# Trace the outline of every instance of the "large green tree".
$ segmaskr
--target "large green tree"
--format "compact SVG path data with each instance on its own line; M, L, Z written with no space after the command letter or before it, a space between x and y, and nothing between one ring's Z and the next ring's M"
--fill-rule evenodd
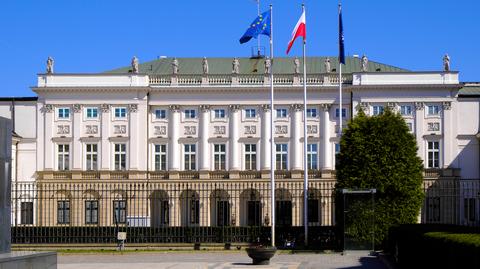
M399 115L387 109L384 113L376 116L366 116L362 111L350 122L345 130L340 142L340 152L337 156L336 161L337 180L336 189L376 189L374 212L375 242L377 246L383 242L388 232L389 227L396 224L415 223L417 219L423 199L422 182L422 172L423 168L422 161L417 155L417 146L415 138L410 132L403 118ZM367 224L365 219L372 215L366 211L358 213L358 208L356 214L357 218L349 229L357 232L357 237L368 237L369 229L364 229Z

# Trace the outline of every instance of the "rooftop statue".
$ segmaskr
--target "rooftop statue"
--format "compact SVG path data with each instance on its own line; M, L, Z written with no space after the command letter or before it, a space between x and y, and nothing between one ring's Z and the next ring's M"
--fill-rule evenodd
M132 72L134 73L138 73L139 71L139 62L137 57L135 56L133 56L131 63L132 68Z
M208 62L206 57L204 57L203 60L202 64L203 68L203 74L207 74L209 73L209 69Z
M47 74L51 74L54 73L54 62L53 58L49 56L47 60L47 66L46 70Z
M178 74L179 70L179 64L177 59L175 57L172 61L172 71L174 75Z
M445 54L444 58L443 56L443 61L444 71L449 72L450 70L450 58L448 54Z
M330 59L327 57L325 60L324 64L325 70L326 73L330 73L331 71L331 66Z
M299 74L300 72L300 62L298 58L299 57L295 57L294 62L295 70L294 68L295 74Z
M364 54L361 59L361 65L362 63L361 71L364 72L368 72L368 59L366 55Z
M265 60L265 74L270 74L271 70L271 60L268 56Z
M232 63L232 73L235 74L239 74L239 65L240 67L239 59L235 57Z

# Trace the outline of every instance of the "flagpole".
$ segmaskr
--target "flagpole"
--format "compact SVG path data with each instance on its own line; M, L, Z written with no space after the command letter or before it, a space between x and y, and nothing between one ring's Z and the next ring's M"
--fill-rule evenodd
M308 244L308 178L307 145L307 87L306 82L307 84L306 75L306 39L304 36L303 41L303 106L303 110L304 148L304 161L303 159L304 171L304 218L305 246L309 245ZM305 7L302 3L302 13L306 12L305 11Z
M339 138L341 138L343 130L342 108L343 104L342 89L342 63L340 56L341 57L339 54ZM339 17L341 14L341 3L339 0ZM343 29L339 29L339 31L342 31L341 35L342 33L343 35ZM341 42L340 38L339 41L340 42ZM341 27L340 24L339 27ZM339 46L341 46L340 43Z
M260 39L261 38L257 37L257 57L260 57L261 52L260 49ZM260 16L260 0L256 0L257 4L257 16Z
M270 106L271 110L270 123L270 147L271 161L270 165L271 169L270 168L271 186L271 244L273 248L275 245L275 178L274 172L275 168L274 144L274 119L273 121L274 115L274 92L273 69L274 63L273 58L274 54L273 53L273 7L271 3L270 6L270 58L272 65L270 71Z

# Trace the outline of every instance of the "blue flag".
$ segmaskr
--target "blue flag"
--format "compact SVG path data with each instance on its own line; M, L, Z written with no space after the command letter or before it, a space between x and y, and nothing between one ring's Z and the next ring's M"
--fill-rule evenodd
M342 8L340 4L339 6L339 63L344 64L345 64L345 58L344 39L343 27L342 14Z
M241 44L248 42L250 39L259 37L257 36L260 35L265 35L270 37L271 35L270 27L271 23L270 11L268 11L261 14L251 23L249 28L248 28L243 36L239 40Z

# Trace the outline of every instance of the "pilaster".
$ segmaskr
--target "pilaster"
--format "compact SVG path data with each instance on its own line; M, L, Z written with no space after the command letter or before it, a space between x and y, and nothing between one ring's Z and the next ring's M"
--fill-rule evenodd
M180 118L180 107L177 105L171 105L170 108L170 117L168 129L169 131L170 141L168 151L169 149L169 170L176 171L180 171L180 162L181 150L179 142Z
M322 130L322 137L321 141L322 149L322 169L329 170L333 169L332 162L332 146L330 140L331 131L330 126L330 114L331 104L322 104L322 118L321 122Z
M229 120L230 127L230 152L228 153L230 158L230 170L241 170L240 157L240 151L239 138L240 132L239 134L240 120L240 107L237 105L230 105L230 122Z
M261 170L270 170L271 166L271 153L270 148L271 142L270 138L271 124L271 109L270 105L263 105L262 107L263 111L262 118L262 122L261 127L262 125L261 142L261 153L260 160L262 160L261 166ZM257 155L257 159L258 161L258 157Z
M101 152L100 156L101 164L101 170L110 170L111 161L110 143L109 139L110 133L110 127L111 123L110 116L110 105L106 104L101 104L101 124L100 122L101 129L101 143L100 148Z
M291 159L290 164L291 162L290 170L303 170L302 159L302 144L300 140L302 136L303 130L302 119L303 105L298 104L294 104L291 106L292 118L291 132L292 136L290 149L291 147L290 156Z
M200 164L200 171L208 171L211 169L210 164L210 149L208 140L209 136L209 125L210 119L209 115L210 111L210 106L206 105L202 105L200 108L200 125L199 130L200 128L199 136L200 144L199 142Z
M74 104L73 107L73 121L71 127L73 130L73 143L71 150L71 154L73 161L73 165L72 170L82 170L82 145L80 140L81 136L82 120L82 105L78 104Z

